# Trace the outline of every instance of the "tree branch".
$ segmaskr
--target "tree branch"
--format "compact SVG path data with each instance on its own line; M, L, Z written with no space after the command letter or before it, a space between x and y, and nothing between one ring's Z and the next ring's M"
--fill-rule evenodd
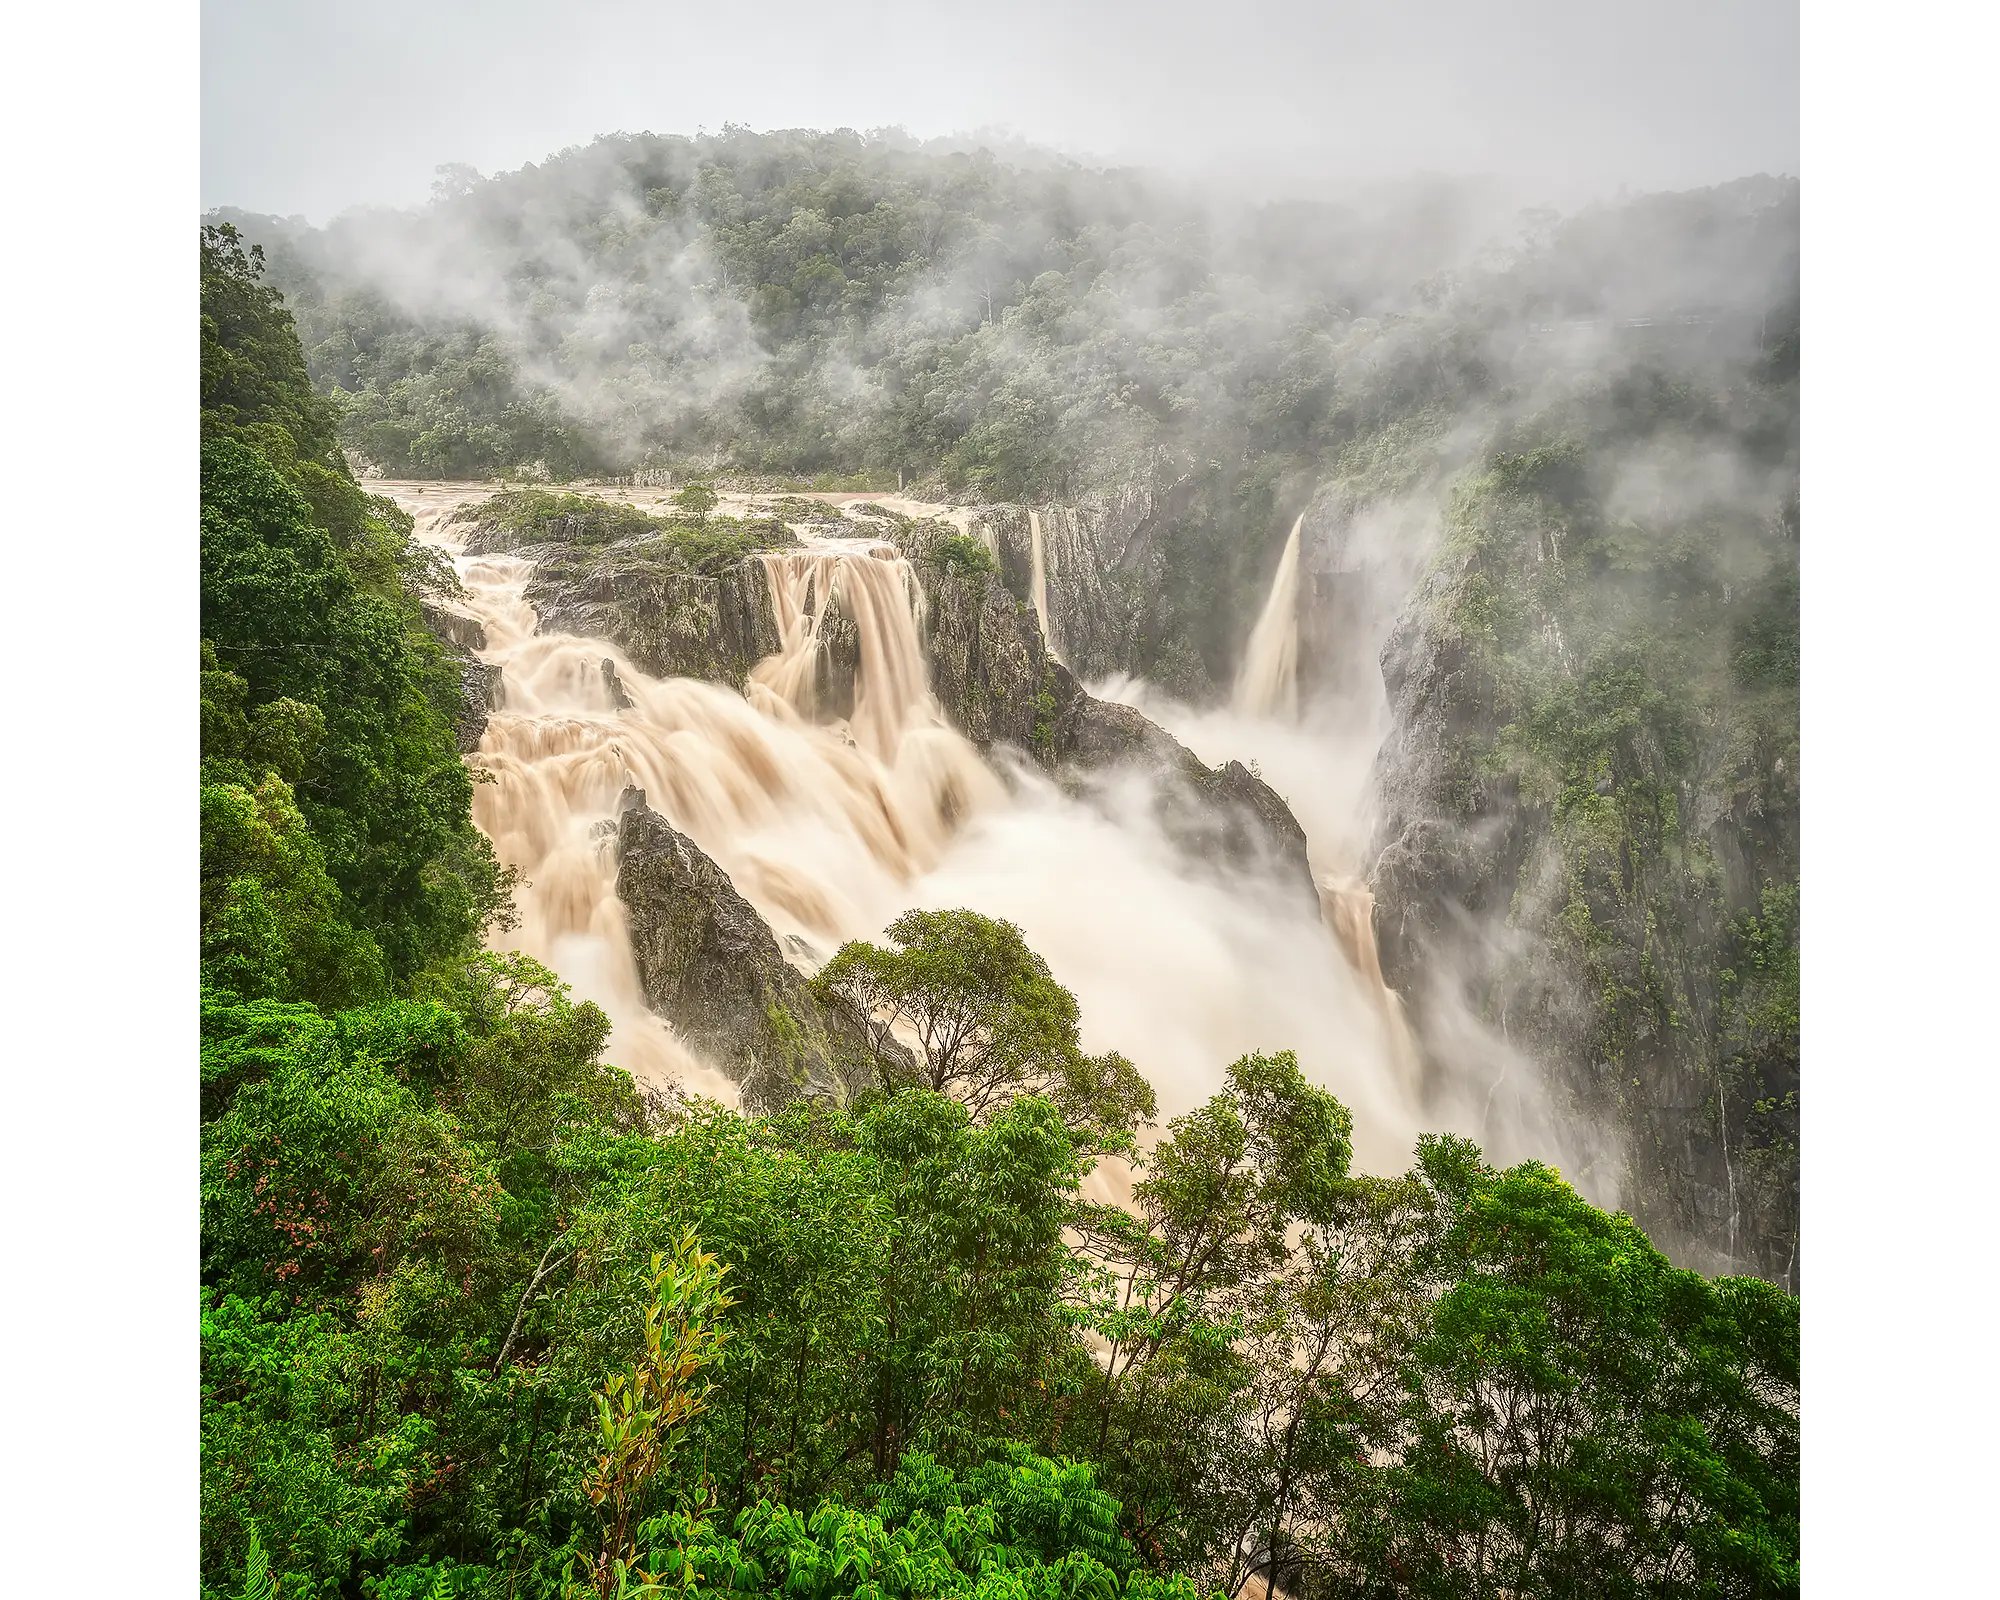
M548 1246L521 1297L509 1331L491 1376L496 1379L504 1369L513 1344L519 1332L530 1299L537 1288L568 1257L567 1253L552 1262L551 1258L561 1240L560 1236Z

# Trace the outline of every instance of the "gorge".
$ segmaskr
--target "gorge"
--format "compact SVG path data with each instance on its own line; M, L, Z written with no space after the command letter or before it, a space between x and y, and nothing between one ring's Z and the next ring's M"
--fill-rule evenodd
M1131 174L852 132L614 136L488 180L460 173L425 207L306 221L221 213L202 229L200 963L202 1594L425 1600L819 1595L838 1600L1796 1593L1799 1306L1797 183L1768 177L1473 225L1450 193L1391 208L1244 204Z
M1083 1004L1086 1045L1129 1052L1158 1089L1163 1115L1179 1115L1215 1089L1221 1064L1246 1050L1286 1045L1358 1110L1361 1157L1386 1171L1406 1158L1419 1113L1407 1039L1374 960L1365 890L1317 883L1327 914L1306 894L1304 841L1283 802L1241 768L1208 769L1135 713L1082 692L1040 640L1037 615L981 573L978 610L966 605L967 574L924 564L939 600L928 597L915 564L858 502L837 533L813 522L795 544L742 558L766 586L771 649L735 681L653 676L611 640L537 631L531 553L469 554L492 537L478 520L484 491L395 483L383 487L418 518L418 535L452 554L482 642L474 653L503 687L470 760L481 773L473 814L504 860L522 871L522 927L506 940L556 967L614 1019L613 1056L644 1078L733 1099L746 1072L780 1097L754 1047L739 1041L726 1067L700 1057L647 1008L627 928L665 910L619 901L618 799L629 788L717 865L804 974L848 939L873 937L902 909L961 905L1018 922ZM1048 678L1067 684L1066 700L1017 743L962 709L973 697L1032 700ZM992 605L1013 630L1000 641L1036 659L1022 684L1005 681L992 634L951 632ZM953 718L932 691L930 657L983 650L948 692ZM900 516L891 526L915 554L951 523ZM799 1079L840 1092L838 1065L822 1044ZM607 571L627 552L614 543L587 553ZM723 508L750 517L752 501L731 496ZM988 759L961 728L987 733Z

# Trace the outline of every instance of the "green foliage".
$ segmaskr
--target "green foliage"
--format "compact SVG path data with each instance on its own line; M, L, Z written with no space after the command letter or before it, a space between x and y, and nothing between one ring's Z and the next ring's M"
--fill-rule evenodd
M246 702L252 721L241 747L244 757L299 771L298 808L318 841L350 922L375 939L395 976L408 976L434 953L470 942L505 905L505 885L488 847L469 822L470 787L450 720L457 701L456 677L414 620L414 602L401 606L364 590L303 497L264 458L232 439L204 448L202 486L202 618L206 661L240 681L242 690L215 685L204 727L225 741Z
M608 1599L620 1590L636 1550L633 1540L657 1480L674 1467L690 1423L704 1412L707 1385L695 1382L718 1355L724 1336L714 1323L733 1303L722 1284L725 1269L701 1250L692 1227L677 1239L670 1263L662 1253L652 1255L642 1330L642 1354L630 1368L610 1375L596 1399L601 1452L584 1488L597 1511L603 1534L594 1576L598 1593Z
M1194 1600L1199 1591L1184 1578L1163 1578L1134 1568L1129 1544L1115 1534L1116 1503L1096 1489L1090 1466L1018 1451L960 1478L925 1455L908 1455L883 1493L879 1516L829 1500L807 1515L770 1502L746 1509L726 1538L708 1521L665 1517L651 1526L656 1543L650 1568L665 1588L707 1595L777 1594L842 1600L878 1597L968 1596L996 1600Z
M204 1010L204 1565L219 1593L259 1528L284 1592L325 1593L356 1571L396 1595L506 1572L520 1593L553 1595L579 1566L599 1594L651 1583L740 1594L897 1592L1187 1594L1269 1564L1283 1577L1372 1573L1464 1531L1471 1504L1498 1551L1517 1495L1575 1494L1577 1528L1616 1505L1633 1570L1667 1558L1781 1581L1795 1553L1796 1304L1757 1285L1711 1285L1668 1269L1626 1220L1598 1214L1537 1167L1492 1174L1462 1142L1431 1143L1410 1179L1352 1179L1347 1113L1282 1055L1236 1062L1223 1092L1176 1124L1147 1160L1129 1212L1083 1202L1084 1158L1053 1104L1020 1094L977 1121L951 1097L913 1086L847 1113L809 1107L759 1120L696 1102L649 1116L595 1060L604 1024L531 963L489 955L427 981L426 996L323 1016L309 1007L222 1000ZM1502 1381L1608 1438L1486 1488L1463 1487L1482 1397ZM1664 1521L1646 1494L1696 1487Z
M203 441L232 436L249 439L268 452L273 444L287 459L330 467L341 464L336 437L339 408L314 390L283 295L273 286L260 281L265 258L260 245L245 246L235 227L225 224L201 229L201 406Z
M962 910L905 912L887 930L891 948L856 940L842 947L814 981L825 996L851 1004L870 1020L883 1088L895 1088L889 1058L882 1049L899 1023L911 1026L921 1047L923 1080L931 1090L961 1099L980 1118L1023 1092L1047 1095L1078 1134L1099 1150L1130 1149L1135 1131L1156 1112L1152 1090L1121 1055L1085 1058L1078 1040L1078 1006L1013 924Z
M1154 1093L1123 1056L1082 1052L1076 1003L1012 926L963 911L916 912L834 957L817 980L875 1019L879 1086L846 1109L810 1103L771 1118L645 1093L603 1059L609 1021L531 959L480 950L506 889L470 822L449 671L416 624L417 587L438 581L394 512L351 482L253 251L203 236L201 1284L202 1594L553 1599L576 1594L1185 1600L1260 1578L1302 1594L1765 1594L1797 1590L1798 1302L1762 1284L1675 1272L1627 1217L1598 1213L1540 1165L1495 1172L1463 1140L1427 1139L1404 1177L1355 1177L1351 1118L1286 1052L1251 1054L1144 1153ZM1549 671L1532 644L1584 574L1599 595L1687 581L1715 551L1696 527L1655 548L1606 512L1590 446L1522 439L1471 486L1453 531L1464 582L1444 598L1471 659L1499 686L1514 728L1478 768L1540 794L1579 882L1566 932L1587 944L1605 908L1658 900L1611 869L1689 856L1674 785L1716 681L1752 698L1761 739L1786 729L1782 573L1716 632L1688 689L1662 660L1568 631L1578 670ZM1000 182L969 160L931 197L917 162L887 213L840 168L788 196L745 163L712 178L668 162L647 190L651 219L701 211L773 338L826 330L910 288L912 251L1001 272L1007 252L971 229ZM1073 340L1078 374L1130 334L1070 320L1118 269L1091 252L997 293L997 321L908 358L942 392L991 394L923 447L981 483L1060 478L1070 445L1042 368L1003 373L1001 339ZM348 307L349 351L317 324L311 363L362 392L342 425L428 462L558 448L562 422L510 398L511 356ZM1723 1030L1737 1100L1797 1057L1797 888L1787 873L1718 923L1729 972ZM534 490L496 502L514 537L562 544L612 537L701 571L769 536L691 504L653 520ZM1337 400L1288 357L1261 416L1289 450L1338 443ZM1227 354L1194 340L1171 388L1124 388L1122 427L1155 439ZM1197 518L1163 531L1182 603L1212 579ZM1107 1151L1131 1158L1130 1206L1087 1201L1083 1185ZM1534 578L1493 553L1533 533L1562 546ZM1172 246L1152 244L1130 270L1178 272ZM914 1074L885 1045L894 1026L920 1045ZM825 421L805 405L775 430Z
M246 1580L241 1600L278 1600L278 1589L270 1574L268 1558L260 1542L253 1524L250 1528L246 1564Z
M506 913L508 881L469 819L470 783L456 749L457 676L421 625L410 576L428 570L409 550L410 518L356 488L332 439L333 410L311 390L288 312L276 290L261 281L262 253L244 249L232 230L209 228L202 233L203 441L201 500L202 717L205 948L214 981L250 997L298 994L337 1006L376 992L384 978L406 979L430 959L463 949Z
M675 507L695 518L703 518L713 511L719 500L718 494L711 485L697 483L685 486L672 497Z
M1355 1572L1389 1576L1413 1593L1456 1593L1493 1583L1530 1594L1779 1594L1798 1590L1798 1349L1795 1305L1764 1283L1741 1279L1712 1282L1672 1268L1628 1219L1599 1213L1538 1163L1495 1174L1461 1141L1432 1137L1423 1143L1422 1173L1448 1223L1437 1246L1437 1270L1448 1285L1406 1371L1405 1438L1349 1534Z
M420 1417L399 1417L382 1392L384 1375L366 1360L359 1340L325 1313L301 1314L280 1296L249 1300L227 1295L213 1302L205 1292L202 1320L202 1561L204 1576L217 1594L244 1562L249 1540L260 1532L270 1552L271 1576L279 1595L332 1595L355 1559L384 1561L402 1547L405 1499L434 1469L433 1431Z
M1290 1230L1332 1217L1344 1193L1351 1152L1351 1119L1340 1103L1304 1080L1290 1051L1269 1057L1253 1053L1230 1065L1225 1090L1171 1125L1170 1136L1155 1148L1133 1193L1133 1211L1099 1207L1089 1219L1085 1242L1096 1269L1086 1304L1091 1326L1109 1346L1094 1408L1097 1451L1104 1452L1123 1436L1122 1457L1151 1510L1171 1521L1160 1481L1173 1482L1191 1458L1188 1438L1158 1437L1188 1400L1211 1406L1244 1381L1228 1350L1239 1313L1237 1292L1285 1260Z
M337 886L327 873L319 845L294 802L292 789L273 771L253 790L240 784L203 784L201 791L201 949L204 981L246 999L298 997L331 1007L369 998L384 989L383 962L373 939L348 925Z
M631 505L582 494L526 489L505 491L459 510L452 519L502 531L518 544L557 542L584 545L603 544L660 531L668 524Z
M756 550L796 543L782 523L709 517L715 494L700 484L680 492L683 496L698 490L710 498L704 510L667 518L653 516L630 505L581 494L530 490L505 491L459 512L456 520L473 522L481 529L489 547L552 544L582 548L618 542L630 543L643 558L666 566L712 575L737 563Z
M932 548L932 557L939 566L964 572L970 576L998 575L998 564L983 542L967 534L953 532L938 539Z

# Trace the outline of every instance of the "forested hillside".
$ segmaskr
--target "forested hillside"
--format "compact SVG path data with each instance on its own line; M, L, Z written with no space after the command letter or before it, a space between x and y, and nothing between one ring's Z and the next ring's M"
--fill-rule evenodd
M350 212L323 229L223 212L270 252L272 280L292 298L315 383L344 397L343 441L390 475L460 478L535 471L560 479L655 467L765 473L856 487L922 483L987 501L1070 502L1187 479L1132 670L1149 671L1174 639L1194 647L1208 676L1225 683L1283 529L1282 520L1334 475L1389 493L1476 461L1496 428L1626 366L1699 366L1711 382L1743 354L1796 348L1796 183L1765 178L1583 214L1499 218L1481 191L1438 186L1346 204L1226 206L1129 172L1001 163L984 151L937 153L888 136L734 131L703 137L614 136L490 180L453 169L420 212Z
M970 913L899 922L883 946L850 944L815 987L895 997L923 1047L845 1103L807 1098L764 1117L644 1090L604 1057L607 1017L505 944L514 884L469 819L476 773L459 758L460 678L421 620L455 580L352 475L338 442L402 470L481 471L619 441L530 374L592 359L579 327L538 348L533 320L554 290L523 277L511 333L423 326L347 285L299 295L310 357L256 250L226 227L202 232L201 1102L202 1586L204 1596L975 1595L1107 1600L1285 1590L1297 1596L1782 1595L1798 1589L1798 1301L1763 1281L1677 1271L1627 1216L1599 1212L1542 1164L1496 1169L1462 1138L1425 1137L1401 1177L1357 1174L1350 1113L1278 1050L1235 1061L1219 1094L1156 1133L1127 1208L1095 1201L1085 1180L1148 1127L1154 1100L1127 1062L1082 1053L1075 1002L1014 930ZM660 142L647 219L714 204L717 265L798 257L741 303L802 396L759 434L793 472L845 450L832 414L900 438L895 408L817 406L849 309L894 303L917 242L1018 260L943 227L960 214L913 179L893 235L839 234L861 271L814 268L826 242ZM992 396L920 451L845 456L872 471L989 472L993 491L1024 492L1122 452L1188 447L1172 403L1119 382L1076 463L1035 465L1068 429ZM1504 751L1525 788L1570 770L1575 719L1528 681ZM1741 934L1741 1035L1754 1050L1789 938L1782 899ZM1018 262L954 361L912 357L912 384L979 367L1032 309ZM1583 522L1584 488L1544 455L1479 491L1503 508L1542 494ZM657 326L663 363L728 345L728 314ZM1746 686L1783 679L1784 628L1755 625L1737 647ZM575 227L647 230L566 183L545 191ZM1282 445L1268 467L1227 470L1238 505L1292 491ZM1072 262L1033 266L1051 305L1097 281ZM473 216L493 192L479 184L435 214ZM603 341L641 343L600 296ZM644 430L660 423L629 393L620 414ZM952 417L942 388L909 415ZM338 359L343 401L313 385ZM1217 377L1188 353L1187 385Z
M1304 511L1301 672L1310 710L1388 703L1367 860L1390 980L1409 994L1432 1067L1480 1104L1517 1050L1570 1124L1603 1134L1593 1165L1678 1259L1798 1284L1798 185L1769 177L1553 215L1495 216L1478 190L1437 185L1345 204L1233 205L1131 173L917 146L896 136L732 131L693 138L618 135L491 179L453 168L420 211L351 213L323 228L235 215L291 299L315 388L335 404L343 446L390 475L571 477L649 471L750 482L889 487L1087 515L1103 529L1085 615L1059 573L1051 605L1077 659L1202 707L1225 698L1291 519Z

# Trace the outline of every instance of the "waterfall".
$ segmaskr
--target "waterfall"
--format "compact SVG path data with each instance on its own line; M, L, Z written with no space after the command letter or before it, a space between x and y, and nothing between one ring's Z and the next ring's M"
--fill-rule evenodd
M1323 873L1316 877L1323 919L1334 934L1350 966L1367 989L1379 1009L1394 1064L1402 1073L1414 1073L1418 1064L1414 1041L1407 1024L1401 995L1388 987L1381 969L1374 925L1374 898L1363 878Z
M470 762L493 780L475 786L474 817L503 860L522 869L521 926L495 942L540 958L613 1018L609 1058L641 1077L734 1101L734 1087L690 1054L644 1003L617 894L610 819L627 782L719 863L794 959L809 967L850 938L874 938L903 909L964 906L1015 922L1081 1004L1086 1049L1125 1051L1156 1086L1163 1119L1188 1112L1219 1087L1225 1065L1250 1049L1296 1048L1302 1066L1355 1111L1358 1164L1366 1171L1401 1171L1418 1122L1379 999L1343 958L1333 929L1280 883L1187 860L1162 834L1145 774L1101 775L1086 802L1029 765L1005 763L1006 779L938 714L923 650L924 595L908 562L880 539L818 540L761 557L780 648L753 668L745 692L690 679L653 679L608 640L541 634L525 593L532 566L513 556L465 556L435 492L397 486L425 538L454 554L469 609L486 628L485 660L504 666L505 696ZM859 652L851 714L836 718L822 676L834 620Z
M816 720L821 631L830 608L854 621L861 653L851 728L857 741L883 761L894 763L904 730L914 723L943 727L929 701L928 678L918 634L924 596L908 563L889 544L815 541L801 551L766 552L761 557L781 639L780 653L755 666L751 674L751 702L779 716L788 711L805 724Z
M1253 630L1233 698L1235 708L1240 715L1293 721L1297 718L1298 588L1299 551L1303 512L1290 530L1266 603Z
M528 882L516 895L522 925L509 942L551 965L613 1018L616 1057L638 1074L733 1098L729 1085L678 1045L638 992L607 820L627 783L644 788L653 807L715 858L783 940L791 935L824 954L848 938L876 934L915 878L935 865L954 829L1003 791L970 744L943 724L930 697L918 633L915 577L893 547L851 540L819 542L764 558L782 649L754 668L749 697L703 681L651 678L608 641L540 634L524 593L533 565L507 556L464 557L450 538L432 539L455 553L468 608L486 628L484 659L504 667L505 705L493 713L473 761L491 779L475 787L474 819ZM814 705L820 630L832 607L853 623L861 647L853 717L821 725ZM627 703L618 705L608 660Z
M1059 661L1062 659L1054 640L1048 615L1045 552L1043 531L1039 511L1029 511L1030 527L1031 573L1032 600L1045 646L1049 655Z

